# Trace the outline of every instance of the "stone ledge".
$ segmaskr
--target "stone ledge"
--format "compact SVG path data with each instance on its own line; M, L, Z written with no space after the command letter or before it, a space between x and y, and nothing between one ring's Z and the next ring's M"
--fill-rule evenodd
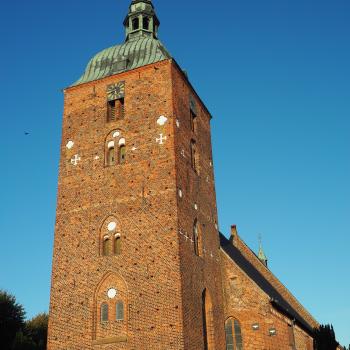
M92 345L101 345L117 343L123 342L127 342L127 336L120 336L116 337L106 338L95 340L92 343Z

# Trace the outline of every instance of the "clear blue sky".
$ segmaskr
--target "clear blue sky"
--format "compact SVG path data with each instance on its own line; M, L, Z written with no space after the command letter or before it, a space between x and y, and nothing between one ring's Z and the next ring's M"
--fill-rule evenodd
M220 2L179 0L175 1L154 0L161 23L160 37L182 68L188 71L190 79L214 116L212 123L217 193L221 230L228 234L230 224L236 224L243 239L256 251L258 243L258 234L262 234L271 269L321 323L333 323L341 344L350 343L350 259L349 255L350 233L350 0L224 0ZM0 286L15 294L28 311L28 317L48 309L51 263L63 97L61 89L78 79L91 56L100 50L121 42L123 38L122 23L130 0L61 0L57 1L37 0L25 1L13 0L1 2L0 19L1 52L0 57L1 142L0 205Z

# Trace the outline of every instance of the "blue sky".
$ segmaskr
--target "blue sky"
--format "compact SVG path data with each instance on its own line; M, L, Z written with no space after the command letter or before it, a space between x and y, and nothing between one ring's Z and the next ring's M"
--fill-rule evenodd
M321 323L332 323L342 344L350 344L350 281L349 277L350 215L350 63L350 2L346 0L224 0L219 3L179 0L175 2L154 0L161 23L160 38L182 67L214 116L212 124L217 195L221 230L228 235L230 224L236 224L243 239L255 250L261 233L271 269ZM122 23L130 0L106 0L102 3L90 0L30 1L2 1L0 15L1 114L0 233L0 286L15 294L25 306L29 317L48 309L51 263L63 97L61 90L79 78L91 56L102 49L123 41Z

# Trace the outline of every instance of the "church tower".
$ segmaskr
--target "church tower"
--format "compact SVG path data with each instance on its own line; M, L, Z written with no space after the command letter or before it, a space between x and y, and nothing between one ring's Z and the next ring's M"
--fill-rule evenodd
M64 109L51 291L48 350L115 350L119 349L138 350L225 350L225 342L220 255L210 129L211 115L191 85L187 77L157 37L160 22L150 0L132 0L125 22L125 43L101 51L90 60L82 77L64 91Z

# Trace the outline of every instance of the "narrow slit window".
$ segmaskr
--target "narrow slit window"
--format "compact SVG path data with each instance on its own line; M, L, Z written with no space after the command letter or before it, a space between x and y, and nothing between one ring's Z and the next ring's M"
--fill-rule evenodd
M119 164L124 164L126 161L126 147L125 145L121 145L119 149Z
M233 333L232 329L233 329L232 319L228 319L225 323L226 342L226 350L234 350L234 342Z
M196 143L193 139L191 142L191 165L193 169L197 174L198 172L198 155Z
M121 238L122 237L119 236L115 237L114 248L114 255L120 255L121 253Z
M108 320L108 305L107 303L103 303L101 306L101 322L107 322Z
M242 339L241 326L239 321L235 319L234 322L234 332L235 336L236 350L243 350L243 344Z
M197 116L192 110L191 108L190 113L191 128L192 132L196 132L197 130Z
M120 302L117 302L116 307L116 319L117 321L121 321L124 320L124 303L122 301L118 301Z
M112 147L108 149L107 156L107 165L110 166L114 165L115 163L115 149L116 148Z
M111 240L108 238L107 238L103 240L103 256L107 256L111 255Z
M194 247L194 251L197 256L199 256L199 237L198 226L198 222L199 221L195 220L193 228L193 235Z

